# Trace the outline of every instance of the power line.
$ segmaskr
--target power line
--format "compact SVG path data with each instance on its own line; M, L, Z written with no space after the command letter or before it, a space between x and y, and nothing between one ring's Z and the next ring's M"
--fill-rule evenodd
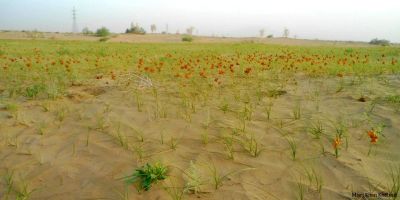
M76 10L74 6L72 11L73 19L73 24L72 31L73 33L77 33L78 31L77 23L76 18Z

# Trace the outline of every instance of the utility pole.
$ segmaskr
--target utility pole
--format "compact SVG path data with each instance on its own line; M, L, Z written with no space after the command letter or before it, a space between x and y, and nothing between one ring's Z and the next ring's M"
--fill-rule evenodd
M76 18L76 10L74 6L72 11L73 19L73 24L72 31L73 33L77 33L78 31L77 23Z

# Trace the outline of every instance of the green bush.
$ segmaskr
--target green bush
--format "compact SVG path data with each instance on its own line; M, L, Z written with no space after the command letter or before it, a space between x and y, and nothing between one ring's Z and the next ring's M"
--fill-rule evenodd
M101 42L105 42L111 38L105 37L103 37L98 40Z
M110 35L110 31L105 27L101 27L103 28L97 29L96 34L96 36L101 37L105 37L109 35Z
M189 35L186 35L182 37L182 41L185 42L192 42L193 41L193 37Z
M133 184L138 181L139 182L138 189L139 191L143 190L148 191L151 187L153 183L157 183L158 181L163 180L168 177L167 176L168 168L160 163L156 163L153 165L147 163L146 165L140 168L135 170L135 171L131 176L125 177L125 182L128 184Z

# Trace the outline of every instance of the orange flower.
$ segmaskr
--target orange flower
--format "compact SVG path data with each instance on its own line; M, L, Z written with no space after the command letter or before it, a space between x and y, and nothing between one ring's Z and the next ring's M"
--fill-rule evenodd
M249 67L247 68L246 68L244 72L247 74L249 74L250 73L252 69Z
M206 73L205 75L205 71L202 71L199 73L201 77L206 78L207 78Z
M375 144L378 140L378 135L372 130L370 130L367 132L369 137L370 137L371 141L370 140L371 144Z
M333 142L333 145L334 149L338 149L338 148L341 143L341 141L339 137L336 137Z

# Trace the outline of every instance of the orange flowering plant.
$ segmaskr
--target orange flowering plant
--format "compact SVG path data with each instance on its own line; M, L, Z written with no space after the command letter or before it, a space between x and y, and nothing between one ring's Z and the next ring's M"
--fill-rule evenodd
M376 145L381 135L382 137L382 133L385 126L384 124L379 124L378 126L367 131L367 135L369 136L370 140L370 145L368 153L368 155L370 155L373 145Z
M340 136L337 135L335 139L333 141L333 146L335 153L335 157L338 158L339 154L340 144L341 146L341 140Z

